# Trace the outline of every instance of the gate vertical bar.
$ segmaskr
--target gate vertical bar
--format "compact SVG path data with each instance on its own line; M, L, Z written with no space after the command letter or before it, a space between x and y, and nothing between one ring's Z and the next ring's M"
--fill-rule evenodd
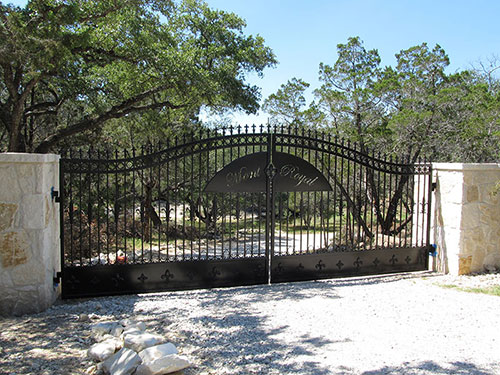
M270 198L271 188L270 166L272 162L272 147L271 149L272 141L272 135L268 133L267 161L266 172L266 217L265 240L265 256L266 260L265 265L266 268L267 282L269 286L271 283L271 269L270 246L270 217L271 205Z
M428 184L427 217L426 240L426 244L429 248L430 244L431 223L432 211L431 213L432 207L432 197L433 189L432 182L433 172L432 165L433 164L429 163L429 171ZM429 265L429 257L427 254L426 261L426 266L428 269Z
M275 204L273 184L273 180L275 173L273 162L273 155L275 151L275 137L270 126L269 125L268 130L267 165L266 168L266 270L268 285L270 285L272 280L271 274L272 266L272 260L274 249L274 239L275 235L274 231L275 225Z
M65 259L64 238L64 209L65 199L64 186L65 188L64 179L64 162L61 157L59 160L59 209L60 231L60 253L61 258L60 260L61 274L62 278L64 274ZM65 295L65 289L64 280L61 284L61 291L63 298ZM73 253L71 256L71 265L73 265L74 259L73 260ZM73 243L73 239L70 237L71 244ZM70 228L72 227L72 223L70 221ZM73 207L70 207L70 210L73 210ZM72 182L70 177L70 183ZM62 155L65 157L65 154Z

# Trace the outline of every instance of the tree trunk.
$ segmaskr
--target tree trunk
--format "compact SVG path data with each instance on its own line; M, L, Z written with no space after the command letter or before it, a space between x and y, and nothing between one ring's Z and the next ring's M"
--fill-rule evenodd
M17 101L14 105L10 123L9 136L8 152L24 152L25 150L24 144L22 136L22 121L23 105Z

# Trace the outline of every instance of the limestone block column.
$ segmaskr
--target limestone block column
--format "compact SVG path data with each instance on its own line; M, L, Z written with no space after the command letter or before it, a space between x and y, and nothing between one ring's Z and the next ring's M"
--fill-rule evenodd
M60 244L59 207L50 194L52 190L59 190L59 156L51 154L37 154L3 153L0 157L0 315L18 315L39 312L49 307L58 298L59 288L54 282L54 277L60 269Z
M500 165L491 163L484 164L434 163L434 176L437 186L434 197L434 212L433 237L436 244L438 253L435 265L435 270L456 275L492 270L496 268L500 269L500 192L495 195L495 188L500 179Z

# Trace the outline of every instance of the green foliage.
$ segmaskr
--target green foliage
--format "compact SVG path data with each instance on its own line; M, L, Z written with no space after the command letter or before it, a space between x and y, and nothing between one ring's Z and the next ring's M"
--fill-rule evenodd
M304 109L306 102L304 95L305 90L311 85L301 79L293 78L285 84L281 85L280 89L275 94L271 94L264 102L263 109L271 115L274 124L293 125L298 125L304 122L304 118L305 114Z
M260 36L246 36L243 32L245 22L234 14L212 10L203 1L187 0L179 2L164 0L109 0L104 1L72 0L65 1L33 0L23 9L0 4L0 130L5 135L4 144L10 151L31 150L45 152L69 137L91 131L96 136L114 119L122 119L129 131L136 130L135 126L144 120L139 114L149 113L147 120L159 127L182 123L196 123L199 110L205 106L215 110L237 109L252 113L258 109L259 89L244 82L246 73L253 72L259 73L276 62L273 54ZM113 130L107 130L108 135L113 135Z
M380 73L380 58L377 50L366 50L358 37L349 38L347 44L337 44L338 58L333 67L321 62L319 66L319 79L323 84L315 93L319 106L325 114L326 119L336 135L361 142L363 146L372 137L372 132L376 131L376 114L379 109L380 101L377 88L375 84Z
M359 37L352 37L344 44L338 44L337 49L338 58L333 65L319 63L319 73L320 87L314 91L316 100L306 109L303 93L308 86L300 86L301 80L294 78L267 99L265 108L271 116L271 120L280 123L297 122L300 113L300 123L305 126L327 128L333 134L358 143L365 149L374 149L390 155L406 155L413 161L417 161L420 156L437 161L464 162L479 162L494 161L498 158L500 149L500 81L494 74L500 65L497 61L490 61L489 65L481 64L481 68L448 75L445 71L449 64L449 59L443 48L438 45L431 48L425 43L403 50L396 54L397 63L395 67L380 68L380 58L376 49L367 50ZM303 116L309 111L315 115L310 117Z
M500 285L496 285L487 287L481 287L483 288L477 287L474 288L470 287L460 287L456 285L452 284L442 284L441 287L449 289L454 289L465 292L474 293L487 294L491 295L500 296Z

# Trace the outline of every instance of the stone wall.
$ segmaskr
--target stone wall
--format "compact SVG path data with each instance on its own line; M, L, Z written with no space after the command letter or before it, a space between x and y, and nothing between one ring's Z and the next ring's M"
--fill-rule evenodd
M0 315L18 315L42 311L51 305L59 295L59 288L54 282L54 276L60 269L59 209L51 195L51 188L58 190L59 180L59 155L51 155L4 153L0 155Z
M432 237L437 247L437 254L434 260L433 269L437 271L459 275L485 271L500 270L500 192L495 195L495 188L500 179L500 164L472 164L450 163L435 163L433 166L436 185L434 200L433 230Z

